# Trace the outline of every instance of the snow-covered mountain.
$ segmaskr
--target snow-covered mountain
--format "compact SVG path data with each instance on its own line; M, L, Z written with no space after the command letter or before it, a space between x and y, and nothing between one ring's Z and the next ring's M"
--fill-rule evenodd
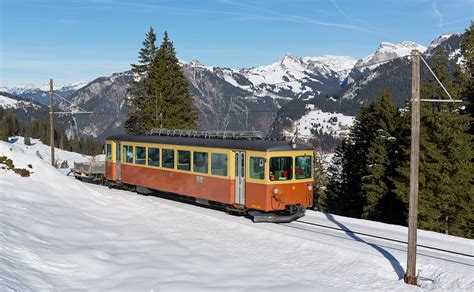
M234 86L244 90L256 97L268 96L279 99L291 99L309 95L313 96L326 93L334 90L338 88L356 62L356 60L347 56L329 56L307 57L298 57L290 54L286 54L283 58L268 65L249 68L225 68L204 66L197 62L191 62L189 65L213 72L220 78Z
M371 54L357 61L348 56L312 56L300 57L288 54L268 65L248 68L233 68L206 66L197 61L187 62L180 60L183 72L189 83L191 94L196 98L194 103L199 110L200 127L204 129L233 130L259 130L267 134L276 120L279 110L286 111L285 106L294 100L313 104L324 113L336 112L351 116L355 115L360 102L379 96L386 89L390 90L398 104L403 101L409 89L404 78L408 76L409 64L405 59L388 60L393 58L409 55L414 48L425 52L428 58L430 50L440 47L446 50L447 57L459 55L459 34L445 34L434 40L428 49L422 45L407 41L397 44L384 42ZM87 82L56 88L57 92L83 108L94 112L94 114L75 117L73 123L80 133L101 137L122 131L121 126L128 114L127 93L128 82L132 77L129 70L98 78L82 86ZM35 89L28 86L14 90L23 96L30 98ZM49 103L49 95L46 88L37 88L39 96ZM67 108L67 103L61 102L58 106L63 109ZM356 68L365 65L364 69ZM374 64L385 60L382 64ZM68 93L60 93L61 89Z
M367 66L374 64L372 68L374 68L380 64L380 63L394 58L407 56L411 54L412 50L417 50L423 53L426 51L426 47L416 43L409 41L404 41L399 44L395 44L388 42L382 42L376 51L362 59L358 60L355 65L356 67Z
M434 51L442 48L444 57L452 60L458 63L462 62L460 47L461 36L457 34L444 34L433 41L428 48L411 42L406 42L396 45L385 42L381 43L380 47L372 54L358 61L354 68L350 71L347 78L341 87L340 91L325 97L320 96L315 99L308 100L305 109L304 104L289 103L283 107L279 116L272 127L272 135L277 136L283 133L294 134L297 127L300 138L312 137L320 140L325 139L330 142L326 134L330 134L332 138L346 135L353 119L356 114L361 103L380 97L385 90L389 91L394 102L399 106L403 106L411 92L409 78L411 71L411 62L405 58L400 58L389 61L390 59L409 55L413 49L421 50L425 59L430 62ZM335 143L320 143L323 150L330 151ZM308 112L308 105L316 107ZM362 69L356 66L367 66ZM345 125L339 121L346 121Z
M429 53L433 52L436 48L443 44L444 42L449 40L452 36L459 36L459 34L457 33L444 33L430 43L430 45L428 46L426 51Z
M36 86L32 84L28 84L11 87L4 86L0 87L0 91L6 92L18 96L22 96L46 105L49 105L49 93L50 87L49 83L40 86ZM87 81L81 81L73 83L64 85L54 85L53 90L59 95L65 98L69 97L71 95L81 88L85 86L90 82ZM56 95L55 100L56 104L59 100L59 99Z

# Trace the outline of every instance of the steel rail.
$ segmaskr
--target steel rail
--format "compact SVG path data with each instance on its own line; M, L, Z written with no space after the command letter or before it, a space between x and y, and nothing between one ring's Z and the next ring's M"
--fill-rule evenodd
M404 244L408 244L406 241L394 239L376 235L365 233L363 232L353 231L349 229L340 228L316 223L298 220L294 222L310 225L326 228L353 234L385 240ZM417 244L417 246L422 248L434 250L446 253L454 254L467 257L474 258L474 255L460 252L453 251L435 247L425 245Z

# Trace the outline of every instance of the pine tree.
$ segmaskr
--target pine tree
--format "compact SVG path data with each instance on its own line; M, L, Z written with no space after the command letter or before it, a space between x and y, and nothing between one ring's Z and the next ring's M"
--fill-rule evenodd
M465 61L464 66L464 70L467 77L466 85L463 91L464 100L466 101L466 110L467 114L469 114L471 118L474 118L474 24L472 21L471 24L464 34L461 45L462 54ZM474 134L474 123L471 122L470 129L470 134Z
M3 115L1 120L0 123L0 140L9 142L8 141L8 140L10 132L10 124L8 116L8 114L4 114L6 115Z
M188 82L184 76L172 42L169 39L167 32L165 32L162 43L157 53L157 57L154 62L150 73L152 78L157 81L153 85L154 95L159 98L155 102L163 116L163 127L168 128L182 128L193 129L197 127L198 114L193 105L193 97L190 95ZM160 121L155 120L155 126L158 126Z
M386 91L381 99L361 107L350 133L350 138L342 143L335 155L332 166L329 171L330 175L326 203L328 211L343 215L381 221L390 223L403 224L404 220L405 207L403 203L393 190L395 187L391 177L395 173L398 166L403 165L405 157L400 154L406 146L406 138L407 132L406 119L403 115L403 111L399 111Z
M422 104L421 111L420 144L419 193L419 224L421 228L467 237L473 237L473 174L473 161L472 136L468 132L470 116L460 114L460 104ZM435 73L453 97L459 97L466 82L457 65L448 60L441 58L441 52L437 52L431 67ZM407 163L398 169L399 178L396 184L396 191L401 199L408 205L409 164ZM431 80L421 85L421 97L428 99L447 99L446 95L435 79Z
M189 92L189 86L187 81L183 74L172 43L169 39L167 32L164 33L164 37L161 45L159 49L154 46L155 36L151 29L144 43L144 48L140 53L140 65L133 66L132 70L139 79L131 82L129 93L133 97L132 104L132 110L125 124L127 131L134 133L147 133L150 129L162 126L166 128L188 128L192 129L197 127L197 111L192 104L193 100Z
M360 218L364 204L363 198L360 195L360 181L359 170L356 166L360 161L356 151L352 139L345 139L338 148L337 148L328 171L329 175L329 179L325 201L323 205L326 211L335 214L353 217Z
M328 179L327 176L327 172L324 166L323 161L323 157L320 152L316 152L314 159L314 179L315 179L313 192L314 196L313 198L314 202L314 206L318 209L324 211L327 209L326 202L327 198L326 195Z
M139 64L131 64L132 71L135 75L141 79L146 77L149 71L150 67L152 63L155 58L157 51L156 42L157 38L153 28L151 26L143 43L143 48L140 49L139 56Z
M146 38L143 43L143 47L139 53L139 64L133 64L131 65L134 78L131 79L129 88L127 90L131 97L131 108L129 117L125 123L124 126L127 131L133 133L143 133L147 130L144 125L147 120L151 118L149 110L150 108L149 102L152 95L153 94L151 86L152 81L149 74L153 61L156 59L157 49L155 44L156 40L156 34L151 26L149 31L146 35Z
M373 102L370 106L370 119L366 120L365 123L372 123L370 132L374 134L371 138L366 154L366 162L364 174L362 178L362 183L361 190L366 199L362 216L364 218L391 223L399 223L403 222L403 214L400 209L401 203L393 192L394 185L390 178L397 167L401 162L397 157L400 150L398 143L405 138L399 134L404 133L403 128L403 120L399 111L390 97L389 93L385 92L380 101Z

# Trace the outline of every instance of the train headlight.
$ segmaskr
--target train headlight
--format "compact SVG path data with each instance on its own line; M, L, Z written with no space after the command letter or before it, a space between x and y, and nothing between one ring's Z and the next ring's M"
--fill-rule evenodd
M279 191L278 188L274 188L273 191L273 192L275 195L278 194Z
M310 183L308 186L307 184L307 189L310 191L314 190L313 189L313 187Z

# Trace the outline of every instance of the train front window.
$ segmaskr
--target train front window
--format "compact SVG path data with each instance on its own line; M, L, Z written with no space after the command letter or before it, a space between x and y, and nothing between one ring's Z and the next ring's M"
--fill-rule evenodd
M107 143L106 146L106 159L108 160L112 160L112 145L109 143Z
M177 168L180 170L190 171L191 156L190 151L180 150L178 150L178 164Z
M292 169L293 161L292 157L272 157L274 158L270 158L270 168L269 179L273 181L290 180L292 179L293 170Z
M297 156L295 162L295 178L298 179L307 179L312 177L312 157L310 156Z
M193 152L193 171L195 172L204 173L208 173L208 153L204 152Z
M168 168L173 169L174 167L174 150L172 149L162 149L162 167L164 168Z
M145 165L146 161L146 147L138 146L136 146L135 149L135 163L138 164Z

